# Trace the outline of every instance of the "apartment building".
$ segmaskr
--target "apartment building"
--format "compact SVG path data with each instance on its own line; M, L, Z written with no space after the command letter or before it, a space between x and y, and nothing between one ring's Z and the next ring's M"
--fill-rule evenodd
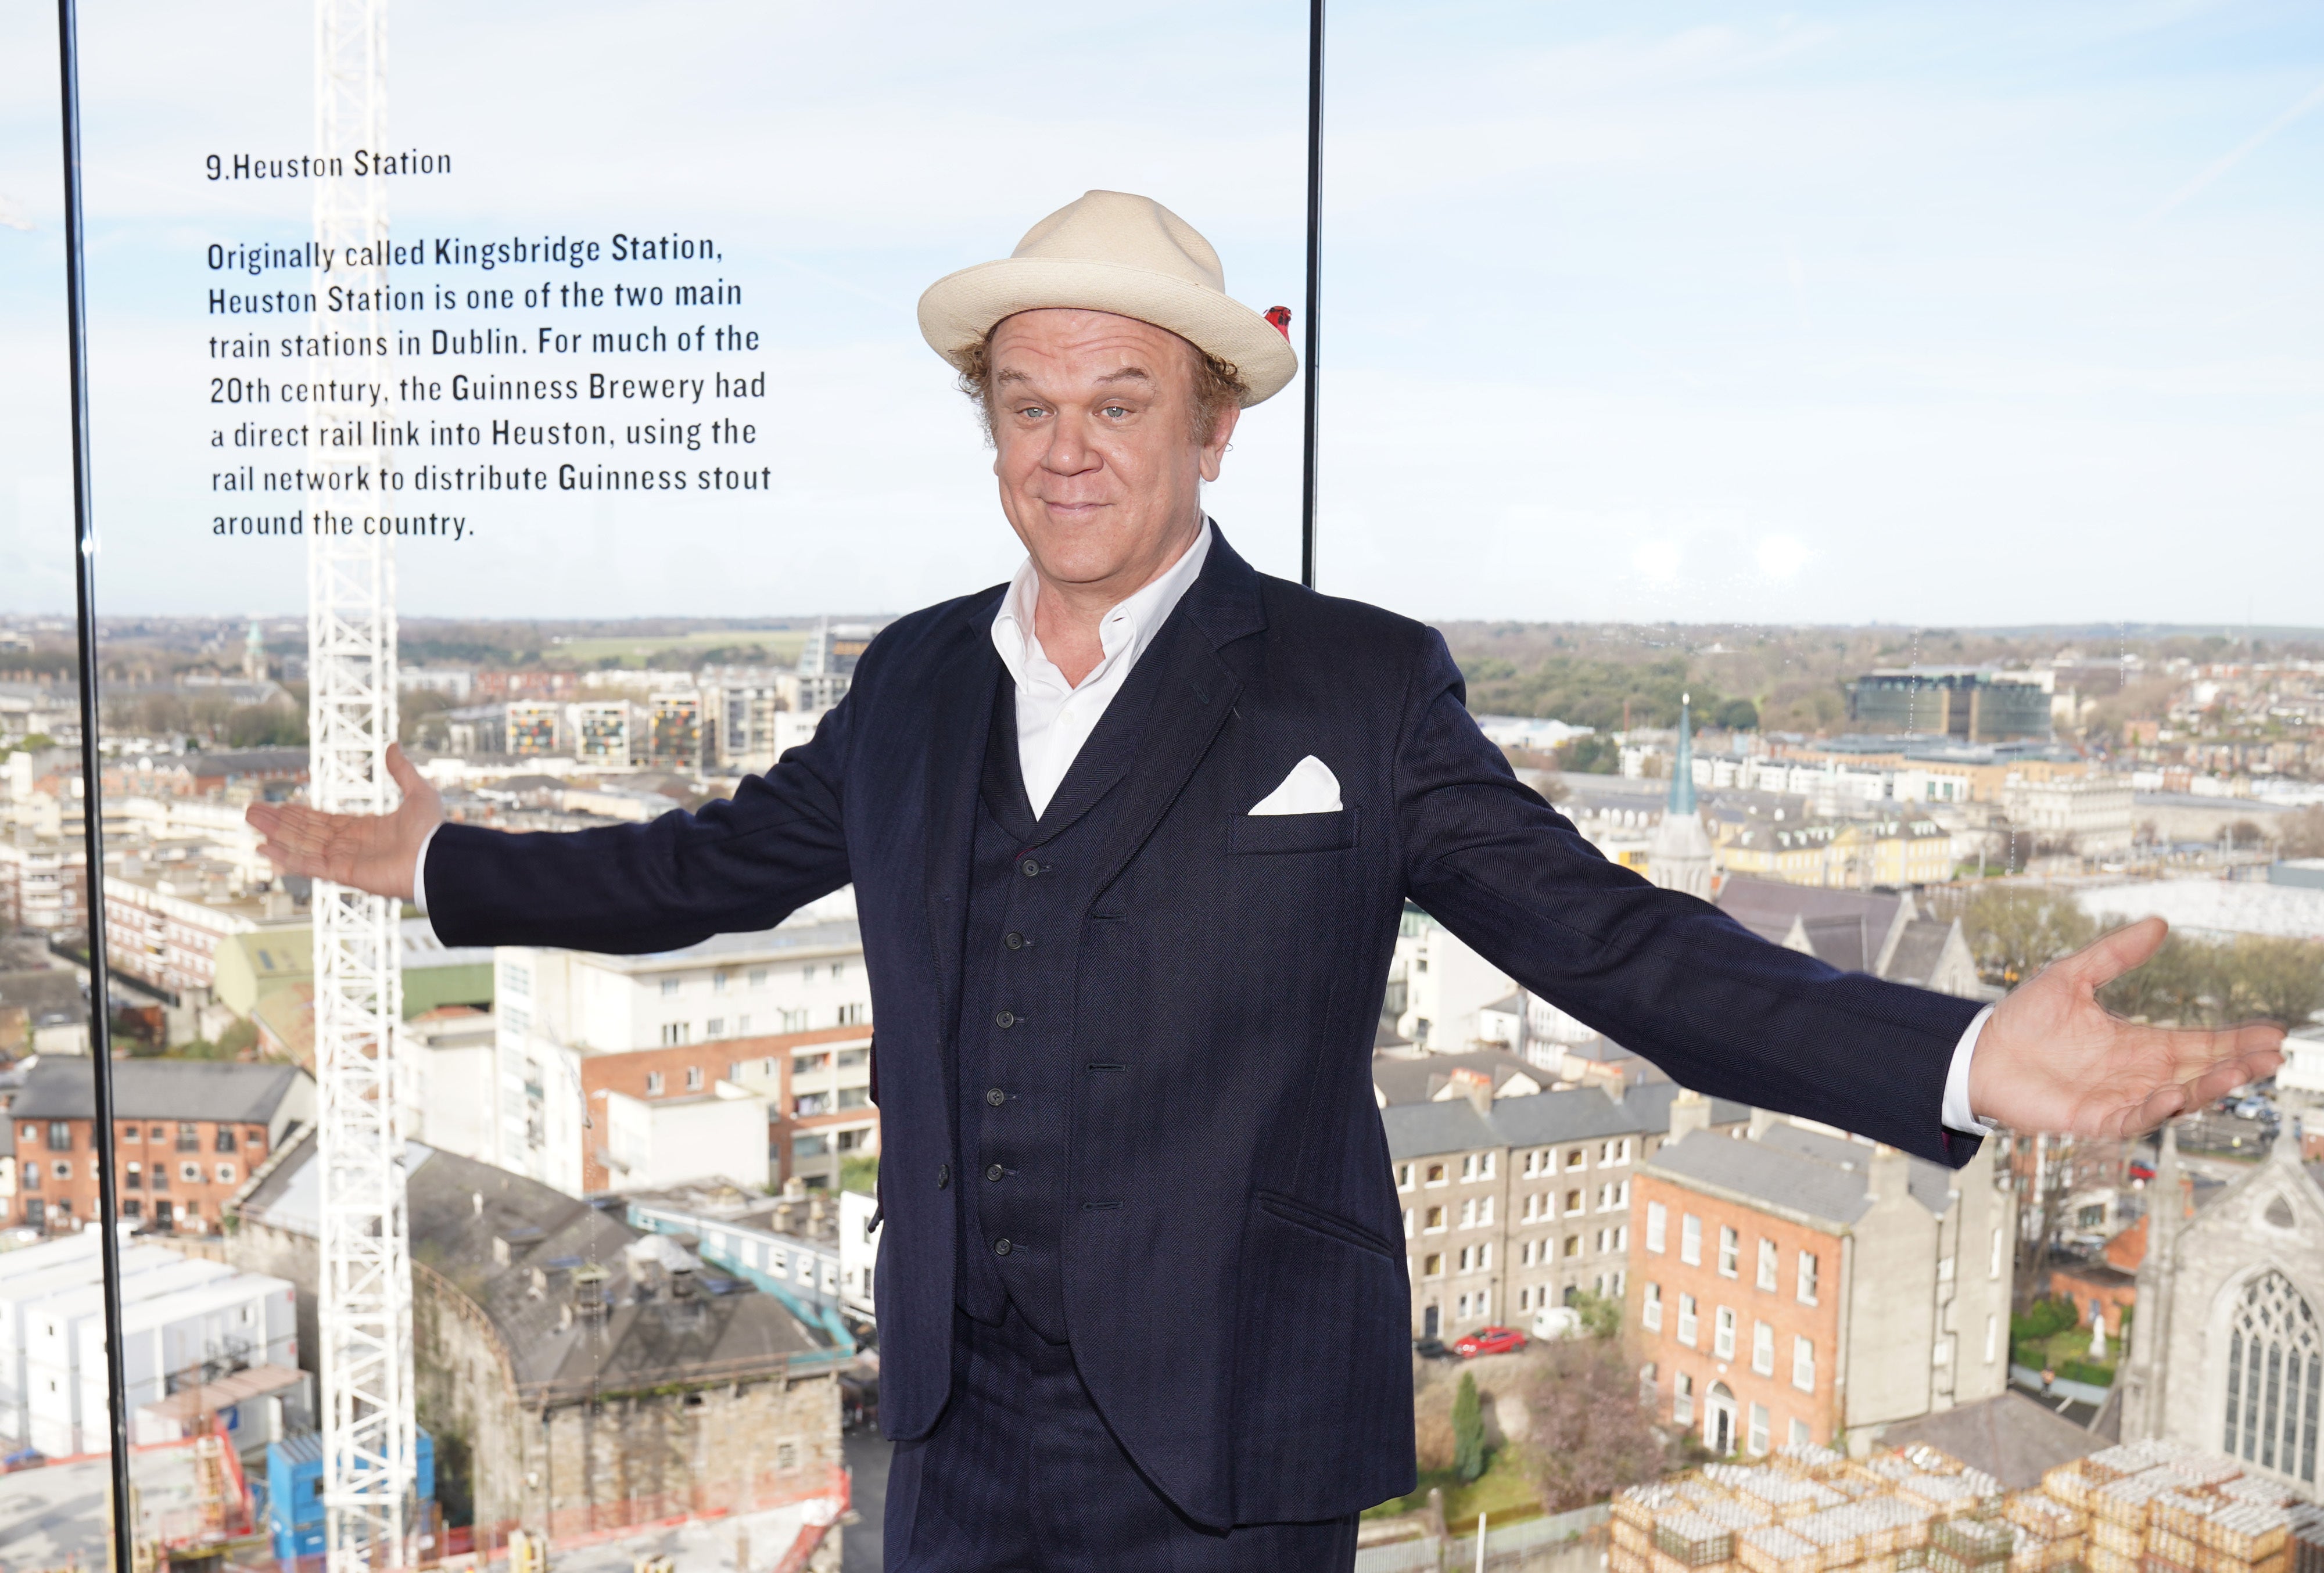
M714 1083L726 1081L761 1103L760 1139L783 1144L771 1166L723 1177L751 1185L799 1175L835 1185L840 1154L876 1147L876 1122L869 1102L870 992L855 921L809 917L759 933L726 934L677 951L641 956L598 955L535 947L503 947L496 952L494 1107L482 1150L465 1153L575 1195L623 1183L605 1160L613 1154L602 1114L609 1096L650 1101L689 1096L734 1102ZM648 1166L658 1186L693 1178L657 1158ZM624 1119L625 1143L638 1134L637 1119ZM798 1044L800 1034L835 1039Z
M1696 1430L1713 1453L1760 1454L1784 1445L1869 1440L1880 1426L1998 1394L2006 1387L2012 1266L2006 1199L1996 1187L1991 1145L1960 1172L1761 1110L1741 1141L1709 1131L1710 1107L1689 1099L1674 1108L1669 1139L1637 1173L1626 1326L1634 1329L1642 1387L1660 1418Z
M215 1229L227 1202L284 1142L316 1118L315 1082L306 1071L285 1064L127 1059L115 1062L115 1148L123 1218L160 1229L201 1233ZM88 1059L43 1057L4 1116L14 1124L20 1222L54 1233L74 1230L97 1216L99 1179L94 1127L93 1071Z
M1535 1091L1521 1064L1504 1053L1425 1057L1422 1071L1452 1061L1449 1071L1421 1081L1423 1096L1393 1102L1388 1089L1410 1093L1416 1080L1404 1066L1383 1063L1375 1080L1404 1219L1414 1337L1453 1337L1490 1323L1520 1321L1586 1292L1620 1298L1629 1267L1634 1175L1662 1142L1679 1089L1668 1082ZM1718 1129L1740 1132L1751 1116L1747 1106L1720 1100L1709 1109ZM1511 1062L1497 1084L1490 1062Z

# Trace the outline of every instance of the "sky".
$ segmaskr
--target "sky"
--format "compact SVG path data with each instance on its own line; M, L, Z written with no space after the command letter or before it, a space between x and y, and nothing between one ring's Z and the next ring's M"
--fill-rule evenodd
M2054 622L2324 623L2324 11L2311 5L2048 0L2043 5L1341 4L1333 6L1327 86L1320 587L1428 618L1994 625ZM1093 186L1154 195L1216 243L1239 299L1301 308L1305 6L1286 4L579 5L392 5L389 144L452 152L455 175L392 184L398 236L703 232L766 341L760 446L773 490L736 499L567 497L477 504L472 538L401 548L400 606L411 616L770 615L905 610L1005 578L1017 561L972 415L916 331L914 301L937 275L1007 253L1032 221ZM100 611L284 614L303 604L299 543L214 539L210 404L207 246L306 238L307 189L205 181L205 153L310 149L312 14L295 5L118 3L82 12ZM53 9L0 0L0 612L71 605ZM1231 540L1268 572L1296 573L1301 384L1248 413L1208 505ZM532 330L540 313L458 318Z

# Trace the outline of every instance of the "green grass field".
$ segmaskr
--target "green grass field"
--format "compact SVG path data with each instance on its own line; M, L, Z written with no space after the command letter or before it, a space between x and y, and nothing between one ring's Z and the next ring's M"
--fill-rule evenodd
M1460 1485L1450 1470L1423 1472L1414 1494L1381 1504L1363 1513L1366 1518L1389 1517L1425 1509L1431 1486L1444 1490L1446 1526L1456 1535L1473 1533L1479 1513L1489 1513L1492 1522L1503 1523L1537 1515L1542 1508L1534 1487L1522 1470L1515 1449L1505 1444L1493 1450L1484 1474L1474 1483Z

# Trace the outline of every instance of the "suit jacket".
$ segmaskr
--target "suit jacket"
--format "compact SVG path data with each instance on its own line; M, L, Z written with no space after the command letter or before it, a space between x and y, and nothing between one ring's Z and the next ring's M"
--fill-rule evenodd
M1408 1303L1400 1214L1369 1072L1375 1028L1404 904L1409 897L1527 988L1652 1059L1686 1087L1811 1117L1954 1165L1975 1149L1939 1123L1949 1057L1978 1005L1891 984L1760 941L1703 901L1660 889L1603 858L1513 773L1466 713L1462 679L1438 634L1422 624L1257 574L1221 540L1143 661L1161 667L1137 767L1120 785L1097 881L1074 932L1073 1056L1130 1070L1078 1079L1062 1241L1069 1338L1086 1385L1136 1462L1190 1517L1210 1525L1325 1518L1363 1509L1413 1487ZM631 953L678 949L719 932L758 929L853 880L877 1023L884 1222L879 1274L883 1428L900 1440L927 1434L949 1395L955 1243L954 1075L973 815L1000 667L989 633L1001 587L908 615L881 632L815 737L724 801L637 826L516 837L447 824L425 869L435 926L447 944L523 943ZM1339 812L1254 818L1246 812L1311 752L1339 777Z

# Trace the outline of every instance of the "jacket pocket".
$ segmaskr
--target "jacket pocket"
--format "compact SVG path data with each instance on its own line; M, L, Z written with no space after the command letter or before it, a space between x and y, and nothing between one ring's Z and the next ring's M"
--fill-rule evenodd
M1346 850L1358 845L1358 808L1351 806L1333 812L1298 814L1239 815L1230 821L1228 851L1237 854L1296 853Z
M1364 1228L1265 1191L1252 1200L1242 1241L1238 1302L1233 1436L1237 1522L1306 1521L1348 1514L1413 1489L1409 1301L1401 1253Z

